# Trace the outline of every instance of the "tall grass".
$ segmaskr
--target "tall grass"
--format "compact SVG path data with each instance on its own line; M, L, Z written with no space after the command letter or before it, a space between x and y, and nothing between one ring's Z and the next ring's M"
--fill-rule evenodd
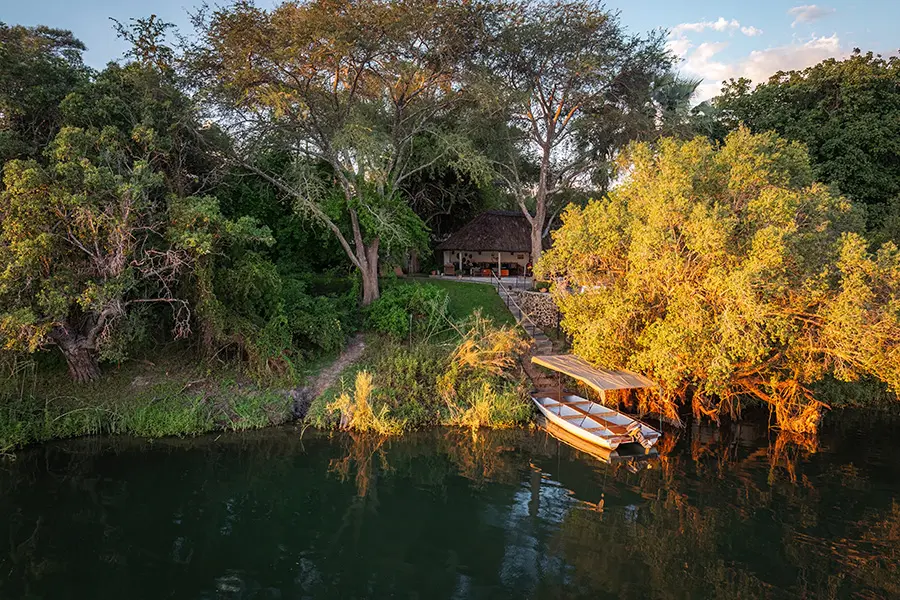
M363 432L373 432L383 435L395 435L402 432L406 424L405 420L399 420L391 417L389 407L383 403L376 412L371 403L373 390L373 375L367 371L361 371L356 374L353 395L345 391L340 394L336 400L328 405L328 411L340 413L340 429Z
M87 385L73 385L63 373L44 373L40 378L13 373L0 380L0 454L9 453L26 445L56 439L99 434L129 434L143 437L188 436L222 429L235 430L252 429L285 422L291 415L291 399L287 394L253 385L237 385L224 373L203 377L190 365L177 371L178 361L155 366L151 377L137 366L109 372L100 381Z
M457 328L459 335L452 341L440 344L425 342L408 345L389 338L372 338L361 364L348 372L355 380L355 389L351 392L344 389L334 390L312 404L307 421L318 427L395 434L405 430L435 425L455 426L469 428L506 428L530 420L532 410L518 361L528 344L514 327L496 327L488 320L476 315Z
M481 380L464 392L447 401L448 415L443 421L444 425L468 428L474 430L481 428L503 429L510 428L527 421L531 417L532 410L524 385L513 383L498 385L496 381Z

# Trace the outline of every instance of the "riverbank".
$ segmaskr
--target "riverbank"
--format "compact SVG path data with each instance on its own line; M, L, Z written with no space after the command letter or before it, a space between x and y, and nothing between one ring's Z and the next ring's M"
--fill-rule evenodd
M253 429L286 423L292 418L292 398L281 386L260 384L247 377L234 365L211 365L198 359L188 351L162 353L141 360L133 360L115 368L108 368L100 380L90 384L76 384L70 381L64 368L21 369L15 376L5 377L0 384L0 453L7 453L27 445L55 439L104 434L126 434L150 438L193 435L220 430L231 431Z
M27 366L0 380L0 453L8 453L37 442L88 435L125 434L151 438L194 435L216 431L238 431L279 425L297 419L319 429L373 430L392 434L439 425L469 428L508 428L530 422L533 411L528 400L526 380L518 361L528 347L507 309L491 287L475 284L443 282L435 287L446 293L446 304L441 304L440 327L417 330L411 336L367 333L365 345L357 335L339 357L329 356L307 364L289 380L266 382L246 375L238 364L204 360L187 351L162 350L105 370L102 379L90 384L74 384L61 365ZM480 317L481 305L492 318ZM412 281L401 285L427 283Z
M284 382L267 384L246 377L232 364L214 368L185 352L132 361L107 371L101 380L87 385L69 382L64 369L25 372L3 380L0 389L0 454L45 441L83 436L123 434L151 438L190 436L217 431L242 431L280 425L299 419L318 429L365 429L358 417L366 409L376 416L385 433L397 433L436 425L505 428L528 423L532 415L525 382L512 353L525 349L509 328L497 330L483 325L468 335L463 357L459 352L460 342L417 342L411 345L373 334L365 345L357 337L343 354L308 366L304 379L289 387ZM492 362L484 355L500 349L511 352L505 362ZM359 378L369 375L369 391L360 392Z
M269 382L250 375L235 361L204 360L185 348L165 347L146 352L118 366L105 366L102 379L89 384L73 384L62 364L54 363L52 353L16 366L0 376L0 453L8 453L31 444L86 435L125 434L152 438L195 435L215 431L238 431L278 425L301 417L317 428L354 427L350 413L367 405L393 433L440 424L470 427L508 427L531 420L523 375L515 361L524 348L515 332L514 319L492 287L473 283L409 278L385 285L386 290L399 286L426 285L439 290L438 315L420 315L417 307L397 306L392 309L414 313L416 323L438 321L439 327L416 327L412 335L365 334L370 343L364 346L357 335L339 356L329 355L307 363L289 378ZM369 394L357 395L357 374L370 373L373 385ZM334 404L343 398L345 405L343 411Z

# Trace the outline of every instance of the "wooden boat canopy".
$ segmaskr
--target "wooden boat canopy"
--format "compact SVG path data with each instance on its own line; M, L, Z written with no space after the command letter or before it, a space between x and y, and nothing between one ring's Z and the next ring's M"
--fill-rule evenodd
M550 355L546 356L532 356L532 363L562 373L579 380L605 395L605 391L646 388L657 388L657 384L651 380L639 374L624 370L609 370L597 368L586 361L574 355Z

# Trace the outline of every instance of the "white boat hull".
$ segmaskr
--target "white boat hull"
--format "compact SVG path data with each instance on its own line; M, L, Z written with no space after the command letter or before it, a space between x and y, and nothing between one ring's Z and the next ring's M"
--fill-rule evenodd
M567 394L560 398L553 395L535 392L532 399L540 412L550 423L583 440L609 450L616 450L620 445L636 442L643 437L643 446L648 449L655 445L661 435L659 431L618 411L587 400L579 396Z

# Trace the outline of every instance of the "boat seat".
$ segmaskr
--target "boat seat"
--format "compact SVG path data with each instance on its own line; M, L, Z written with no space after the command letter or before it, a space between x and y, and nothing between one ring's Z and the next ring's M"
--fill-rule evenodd
M587 412L578 407L592 404L589 400L584 400L572 402L568 401L561 401L559 391L557 390L544 390L534 392L535 396L554 400L554 402L543 404L544 407L549 408L560 406L568 406L581 414L561 418L568 420L582 419L586 418L598 423L602 428L608 430L616 435L631 436L625 426L616 424L606 419L599 415Z
M619 425L607 420L602 417L583 410L577 406L573 405L577 403L560 403L569 407L578 412L583 416L596 422L613 433L619 435L629 435L629 434L625 426Z

